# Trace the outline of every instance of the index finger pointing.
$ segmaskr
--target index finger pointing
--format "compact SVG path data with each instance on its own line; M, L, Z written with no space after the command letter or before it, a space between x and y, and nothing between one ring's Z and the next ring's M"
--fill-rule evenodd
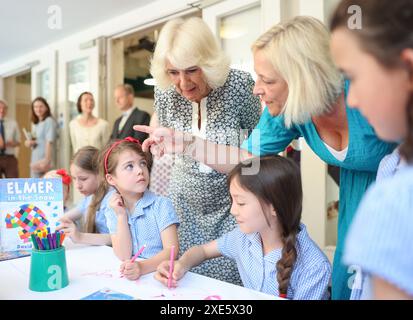
M134 125L133 128L135 131L145 132L144 133L152 134L155 129L156 128L149 127L151 126L139 125Z

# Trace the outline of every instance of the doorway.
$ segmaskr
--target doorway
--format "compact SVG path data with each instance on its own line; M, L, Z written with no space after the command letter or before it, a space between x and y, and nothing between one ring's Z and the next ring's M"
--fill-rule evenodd
M30 178L30 164L31 154L30 149L24 146L25 138L22 131L24 127L27 131L31 131L31 121L30 117L31 113L31 73L29 71L21 74L8 77L4 79L4 95L9 104L8 117L16 121L20 130L20 147L16 148L15 153L18 162L19 178Z

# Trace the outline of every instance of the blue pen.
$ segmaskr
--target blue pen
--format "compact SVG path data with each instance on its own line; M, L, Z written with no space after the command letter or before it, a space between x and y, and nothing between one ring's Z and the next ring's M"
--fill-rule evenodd
M44 250L49 250L47 242L47 239L45 238L40 239L42 240L42 245L43 243Z

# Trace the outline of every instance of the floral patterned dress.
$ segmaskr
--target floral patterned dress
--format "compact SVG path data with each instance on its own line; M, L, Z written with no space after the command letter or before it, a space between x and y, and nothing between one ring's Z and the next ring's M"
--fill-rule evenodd
M223 86L211 91L199 104L191 102L176 92L173 87L163 91L155 88L155 109L161 126L173 128L180 131L189 132L215 143L228 145L239 146L259 121L261 108L259 98L252 94L254 82L249 73L231 69L227 79ZM181 254L193 246L206 243L216 239L235 228L236 222L230 212L231 202L226 175L218 172L209 167L186 156L178 155L175 159L168 190L168 194L172 201L181 223L178 231ZM235 262L223 257L205 262L191 271L207 276L236 284L242 284ZM198 113L201 113L201 127L198 127Z

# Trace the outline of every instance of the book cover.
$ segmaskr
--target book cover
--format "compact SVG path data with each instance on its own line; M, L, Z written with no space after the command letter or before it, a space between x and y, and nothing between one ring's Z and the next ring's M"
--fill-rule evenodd
M110 289L108 288L103 288L83 298L80 299L83 300L134 300L135 298L129 295L124 294Z
M46 179L39 178L0 179L0 251L6 252L32 249L31 235L34 231L49 227L53 232L59 223L58 220L63 214L63 195L62 180L57 178Z

